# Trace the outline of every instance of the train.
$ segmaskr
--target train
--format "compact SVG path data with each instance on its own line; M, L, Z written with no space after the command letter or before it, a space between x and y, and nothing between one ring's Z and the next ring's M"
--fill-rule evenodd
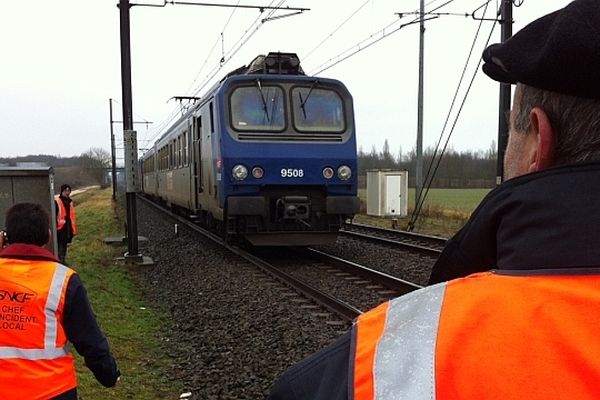
M207 228L214 230L229 240L240 239L257 246L319 245L334 242L342 225L359 211L360 203L357 193L357 166L356 133L352 96L344 84L338 80L305 75L296 53L271 52L266 55L259 55L248 64L228 73L203 96L192 100L188 109L140 158L141 190L143 194L185 214Z

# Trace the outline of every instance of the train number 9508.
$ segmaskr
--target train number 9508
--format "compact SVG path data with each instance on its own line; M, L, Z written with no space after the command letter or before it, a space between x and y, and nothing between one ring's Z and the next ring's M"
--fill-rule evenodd
M290 168L284 169L286 168L282 169L281 170L281 177L286 178L300 178L304 176L304 172L303 169L294 169Z

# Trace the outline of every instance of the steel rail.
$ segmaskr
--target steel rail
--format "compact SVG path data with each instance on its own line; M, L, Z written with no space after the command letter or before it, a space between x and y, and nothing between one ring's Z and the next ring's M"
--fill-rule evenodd
M441 254L442 250L424 246L417 244L403 242L397 239L393 239L386 237L360 232L350 230L346 227L339 231L340 235L353 236L374 242L380 242L404 249L409 251L416 252L433 257L437 257ZM369 226L365 228L374 232L383 232L383 234L391 234L392 230L381 229L376 227L371 227ZM399 236L397 233L395 236Z
M323 252L319 250L308 248L307 251L314 257L330 265L333 265L352 274L356 275L395 291L400 295L402 295L422 288L422 286L413 283L361 265Z
M402 248L411 251L438 258L437 257L441 254L441 250L431 248L409 243L402 242L392 239L380 237L363 233L356 232L344 230L339 230L340 234L351 236L359 237L363 239L375 242L380 242L388 244L393 246Z
M416 240L428 242L442 247L446 245L447 239L440 237L431 235L423 234L401 230L397 230L393 229L385 228L359 223L352 223L350 224L345 224L342 230L352 230L353 226L359 229L369 230L379 232L383 232L390 235L397 237L402 237L406 238L410 240Z
M362 311L315 288L297 279L255 256L238 247L227 244L223 238L210 232L203 228L142 196L138 197L160 211L190 228L237 255L279 281L304 295L347 321L353 321Z

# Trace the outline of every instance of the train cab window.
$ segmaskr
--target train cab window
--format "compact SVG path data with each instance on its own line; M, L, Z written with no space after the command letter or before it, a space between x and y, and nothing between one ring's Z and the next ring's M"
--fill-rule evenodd
M291 92L294 123L295 128L301 132L343 132L345 129L345 121L343 103L341 98L337 92L329 89L309 87L294 87Z
M235 89L232 93L229 100L230 114L231 122L233 129L240 131L282 131L285 127L284 96L282 88L275 86L268 86L257 84L256 86L240 87Z

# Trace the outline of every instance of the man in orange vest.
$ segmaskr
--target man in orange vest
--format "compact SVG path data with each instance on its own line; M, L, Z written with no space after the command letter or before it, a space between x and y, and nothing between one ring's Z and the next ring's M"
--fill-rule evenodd
M50 239L49 217L39 204L19 203L10 208L6 215L6 231L0 233L0 399L57 400L77 400L77 384L73 356L67 348L67 342L72 343L98 381L106 387L112 387L118 382L120 374L105 337L98 325L88 300L85 288L78 276L73 270L61 264L44 246Z
M488 46L483 55L483 71L494 80L516 85L504 166L506 180L486 197L462 230L450 241L432 274L434 285L394 299L360 316L349 332L326 348L289 369L273 386L270 399L352 400L471 400L475 399L584 400L600 399L600 272L600 130L600 0L575 0L568 6L532 22L504 43Z
M55 196L57 227L57 237L58 257L61 262L66 265L66 256L68 243L71 243L72 239L77 233L77 224L74 203L70 197L71 191L71 186L67 184L63 184L60 188L60 194Z

